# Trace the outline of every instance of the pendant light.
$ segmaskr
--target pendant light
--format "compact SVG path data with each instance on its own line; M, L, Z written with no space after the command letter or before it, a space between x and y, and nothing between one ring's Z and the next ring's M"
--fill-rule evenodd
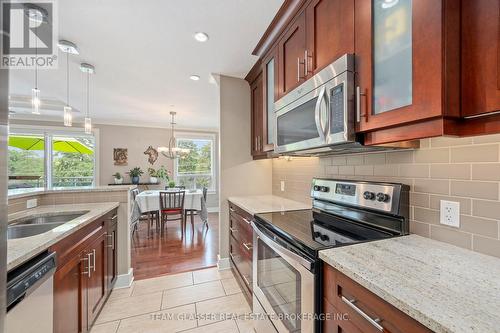
M84 124L85 133L88 134L92 134L92 122L90 116L90 98L89 100L90 92L90 75L95 73L95 68L93 65L86 63L81 63L80 68L81 71L86 74L86 90L87 88L86 97L86 108Z
M176 112L172 110L171 112L170 110L171 120L171 136L169 140L169 144L168 147L160 147L158 148L158 152L159 152L164 156L171 159L182 158L186 156L190 153L190 149L185 149L177 147L176 142L174 127L176 123L175 124L175 120Z
M72 110L69 99L70 94L69 59L69 54L78 54L77 46L73 43L65 40L60 40L58 45L61 50L66 53L66 61L67 95L67 101L66 105L63 109L64 115L64 126L68 127L72 126Z
M34 87L32 90L32 114L40 115L40 108L41 102L40 95L40 91L38 87L38 65L37 61L38 57L38 37L35 37L35 78ZM34 4L32 9L35 9L29 11L29 20L36 24L35 29L35 35L38 36L38 26L46 19L46 15L44 11L39 7Z

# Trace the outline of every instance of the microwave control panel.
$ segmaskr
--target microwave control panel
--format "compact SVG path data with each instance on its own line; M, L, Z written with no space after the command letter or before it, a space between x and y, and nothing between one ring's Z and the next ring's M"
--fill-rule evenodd
M344 114L344 84L342 83L330 89L330 120L331 118L330 127L330 133L334 134L335 133L340 133L344 132L344 121L345 123Z

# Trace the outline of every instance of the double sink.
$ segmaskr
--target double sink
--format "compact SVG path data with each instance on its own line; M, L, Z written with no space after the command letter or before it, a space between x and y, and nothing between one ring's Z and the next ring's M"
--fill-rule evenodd
M7 235L8 239L14 239L34 236L49 231L61 225L79 217L87 213L87 211L82 212L73 212L60 214L53 213L41 214L34 217L22 218L9 223Z

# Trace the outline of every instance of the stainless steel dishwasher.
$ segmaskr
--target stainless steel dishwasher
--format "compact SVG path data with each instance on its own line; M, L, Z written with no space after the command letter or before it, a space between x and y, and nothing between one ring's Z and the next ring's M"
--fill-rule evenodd
M53 333L53 277L56 267L56 262L55 253L44 252L13 270L8 272L7 281L7 312L5 324L5 332L20 333Z

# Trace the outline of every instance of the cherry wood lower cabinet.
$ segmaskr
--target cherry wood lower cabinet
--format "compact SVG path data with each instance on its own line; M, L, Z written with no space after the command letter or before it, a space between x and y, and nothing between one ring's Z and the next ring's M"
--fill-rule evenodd
M246 298L250 305L252 304L252 292L253 288L252 284L253 274L253 230L251 226L251 223L253 216L229 201L230 237L230 257L232 269L235 276L243 291Z
M54 279L54 333L73 333L88 332L98 315L111 291L116 277L116 219L117 213L116 209L103 217L93 222L52 246L49 251L57 252L58 264ZM114 233L112 237L108 237L110 231ZM113 270L109 271L112 266Z
M336 332L361 333L381 332L388 333L430 333L432 331L416 321L343 274L325 263L324 267L323 312L329 316L329 319L323 322L323 331L330 333ZM376 325L380 325L377 329Z

